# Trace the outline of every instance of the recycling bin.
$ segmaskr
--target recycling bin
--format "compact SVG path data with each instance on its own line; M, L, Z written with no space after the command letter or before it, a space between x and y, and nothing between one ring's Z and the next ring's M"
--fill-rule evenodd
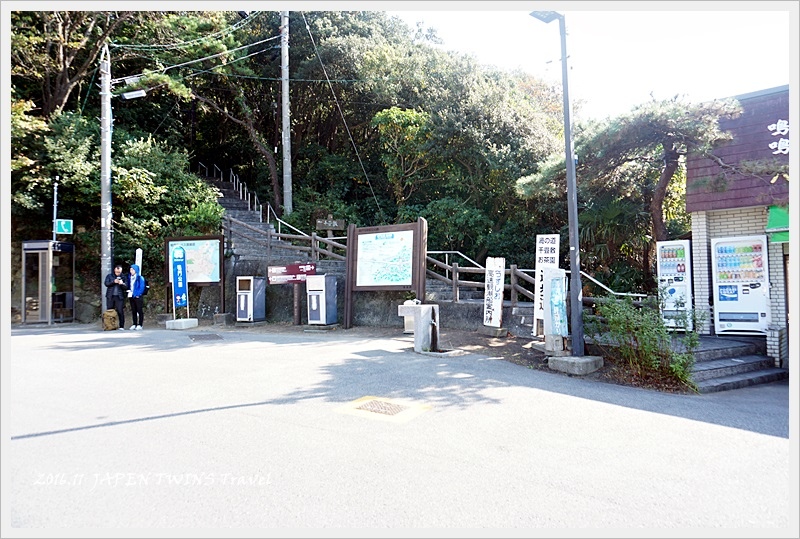
M237 321L242 322L247 322L264 321L266 318L266 278L254 276L238 276L236 281L237 307Z
M307 275L306 280L308 315L308 323L311 325L329 325L337 323L337 300L336 279L335 275L325 274L318 275Z

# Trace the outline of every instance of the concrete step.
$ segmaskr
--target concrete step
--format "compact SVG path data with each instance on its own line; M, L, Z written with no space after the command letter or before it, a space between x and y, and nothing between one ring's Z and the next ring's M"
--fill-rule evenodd
M703 361L701 362L696 362L692 370L693 374L693 380L697 382L739 374L773 368L774 364L772 360L766 356L752 355Z
M264 222L263 221L260 214L258 211L251 211L245 209L241 210L226 210L225 214L230 217L237 220L245 222L248 224Z
M701 362L711 361L719 359L732 358L744 356L756 355L760 352L757 345L750 343L739 343L735 341L721 340L717 343L710 339L706 339L702 348L694 353L695 362Z
M698 391L701 393L709 393L730 390L788 379L789 375L788 369L782 369L774 368L763 369L755 371L714 378L697 382Z
M217 201L224 209L229 210L247 211L251 211L246 200L242 200L238 198L228 198L218 197Z

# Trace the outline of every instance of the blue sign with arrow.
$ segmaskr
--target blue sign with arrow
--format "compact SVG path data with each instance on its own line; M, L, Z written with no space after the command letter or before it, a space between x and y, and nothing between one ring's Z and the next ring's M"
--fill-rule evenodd
M183 247L179 246L172 250L173 301L175 308L182 307L187 307L188 301L187 288L185 251Z

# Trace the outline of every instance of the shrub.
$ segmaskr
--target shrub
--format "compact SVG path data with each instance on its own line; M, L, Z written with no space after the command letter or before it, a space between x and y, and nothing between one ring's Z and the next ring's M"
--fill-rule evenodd
M691 389L697 389L692 379L692 369L694 365L694 352L699 344L699 337L696 331L685 330L681 336L672 331L665 323L658 308L654 305L643 304L637 307L630 298L604 297L597 307L597 318L585 324L586 332L603 351L604 355L621 359L632 373L639 377L648 377L659 376L672 378ZM700 314L693 311L686 311L685 316L693 320L692 328L697 328L702 322Z

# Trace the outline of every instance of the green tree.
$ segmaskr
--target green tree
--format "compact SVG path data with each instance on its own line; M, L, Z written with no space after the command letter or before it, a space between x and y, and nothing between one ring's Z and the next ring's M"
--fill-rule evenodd
M35 197L36 193L32 187L42 176L42 160L44 156L43 137L49 131L46 122L30 114L35 107L34 102L29 100L12 99L11 108L11 189L13 205L18 207L30 209L41 204Z
M429 126L429 118L426 113L410 110L403 110L397 107L391 107L376 114L373 118L372 125L377 128L384 150L381 160L386 168L387 179L391 187L395 201L398 206L403 206L421 181L431 180L429 176L420 178L430 164L426 159L430 137Z
M640 279L633 279L635 285L650 289L654 286L650 261L653 242L670 239L670 228L677 234L687 223L682 198L685 188L685 156L689 154L711 155L715 147L731 138L719 128L719 119L735 117L741 113L741 107L736 100L723 100L697 104L687 103L676 97L668 100L648 102L615 119L576 126L575 152L579 159L576 168L578 184L582 248L582 259L594 264L593 269L611 274L613 268L633 264L639 268ZM553 155L536 174L521 178L517 184L522 196L541 198L548 186L558 185L560 194L566 181L564 157L562 153Z
M11 77L40 91L42 116L48 117L66 107L76 89L86 83L87 75L95 68L103 45L121 26L137 17L136 12L42 11L17 11L11 13Z

